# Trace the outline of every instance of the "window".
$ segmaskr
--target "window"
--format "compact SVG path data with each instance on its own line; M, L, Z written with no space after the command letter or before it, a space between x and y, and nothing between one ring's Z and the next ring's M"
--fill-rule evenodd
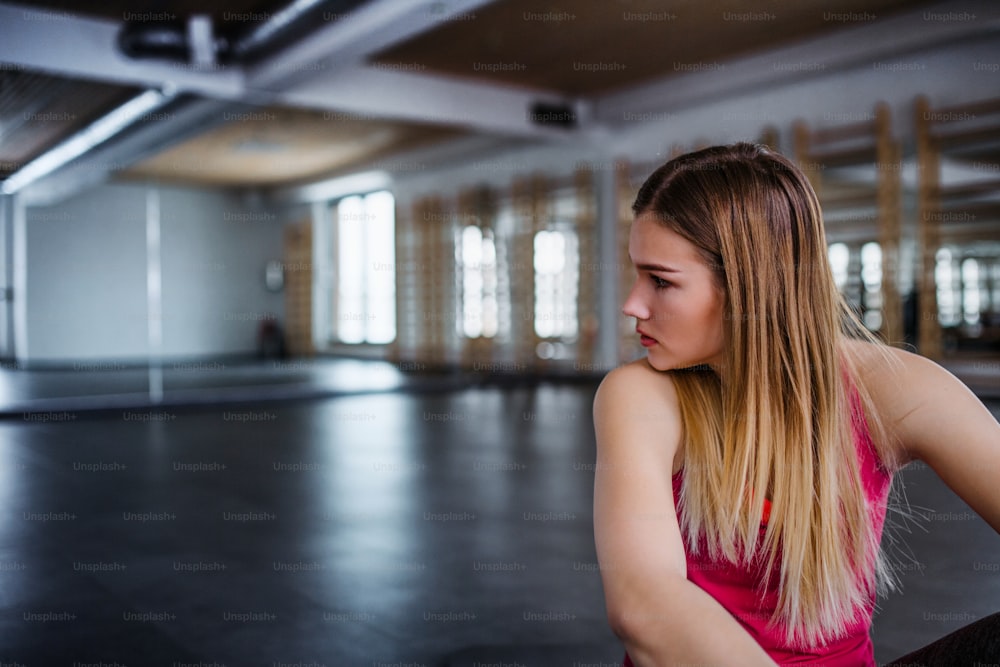
M396 336L395 303L395 232L393 196L386 190L363 196L346 197L337 203L333 220L335 228L335 274L336 278L335 303L332 326L336 339L344 343L360 343L383 344L392 342Z
M960 321L960 303L961 293L959 289L959 278L957 268L957 261L950 248L941 248L936 254L935 280L937 288L938 318L941 325L947 327L957 326Z
M1000 324L1000 322L996 321L996 316L1000 314L1000 262L995 257L989 271L991 288L987 293L990 303L989 311L991 316L990 319L992 324Z
M971 258L966 258L961 265L963 318L965 323L970 325L979 324L981 309L980 266L978 260Z
M546 230L535 233L534 241L535 299L534 325L537 336L541 338L575 339L578 330L577 313L577 295L579 275L579 259L577 234L570 230Z
M492 232L488 230L484 231L476 225L469 225L462 230L458 245L459 251L459 269L461 273L462 297L462 316L459 323L459 334L469 338L492 338L497 335L499 323L499 308L496 246Z
M828 255L834 280L837 288L844 292L848 282L848 270L850 257L850 253L846 244L842 243L834 243L828 247Z
M877 331L882 328L884 320L882 282L883 278L881 246L876 242L866 242L860 248L843 243L832 243L828 249L828 257L835 284L851 307L870 331Z
M865 326L872 331L877 331L881 328L883 320L882 309L882 256L880 244L874 242L864 243L861 249L861 276L863 288L862 305L864 310L863 319Z

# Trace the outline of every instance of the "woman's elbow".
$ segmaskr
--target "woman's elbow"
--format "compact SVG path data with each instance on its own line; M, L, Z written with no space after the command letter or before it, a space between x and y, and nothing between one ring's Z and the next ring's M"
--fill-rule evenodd
M640 600L609 599L606 605L606 613L608 624L613 633L626 645L632 644L643 643L643 639L661 623L657 624L655 616L657 612L651 609ZM662 609L658 613L663 614Z
M606 613L608 625L612 631L622 642L626 642L632 638L633 634L631 623L629 618L628 611L620 606L612 604L609 600L606 606Z
M677 602L683 597L683 587L688 583L683 576L659 576L654 580L646 580L644 584L616 590L606 590L606 615L608 624L613 633L626 644L644 644L650 641L655 641L663 635L664 629L676 625Z

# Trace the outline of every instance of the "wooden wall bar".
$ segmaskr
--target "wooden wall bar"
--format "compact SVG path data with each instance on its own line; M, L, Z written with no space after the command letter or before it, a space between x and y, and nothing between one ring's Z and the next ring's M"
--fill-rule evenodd
M900 254L902 209L901 190L901 146L893 137L891 127L891 113L888 105L879 102L875 111L876 170L878 175L877 188L877 234L881 249L882 279L882 304L883 320L881 334L889 342L895 344L903 340L903 309L899 291L900 279Z
M516 178L512 186L512 202L515 222L512 242L511 283L511 316L514 360L530 368L535 367L538 360L536 351L539 340L534 326L535 312L535 291L534 242L535 234L545 228L548 217L547 184L542 176Z
M801 122L794 125L794 156L816 190L823 211L828 242L843 240L852 250L849 265L848 287L844 290L849 299L861 297L866 291L860 280L856 253L864 243L877 242L881 250L881 279L877 307L867 302L855 304L860 308L881 311L881 325L872 328L889 344L899 344L904 341L902 303L899 293L899 261L902 211L901 192L901 148L892 133L891 117L888 105L878 104L873 113L858 121L814 129ZM864 180L864 173L869 169L874 170L870 180Z
M294 267L294 270L285 270L284 278L286 337L288 353L294 356L312 356L315 352L312 337L312 303L313 297L312 286L312 226L307 220L287 226L284 231L284 253L286 267Z
M575 194L577 214L575 225L579 240L579 259L580 265L577 298L577 316L579 328L575 359L579 367L588 368L593 366L596 347L598 329L600 325L598 314L600 278L601 273L598 269L599 262L595 180L594 170L587 168L578 168L574 175Z
M940 231L938 221L940 217L939 203L935 195L939 188L939 168L937 151L931 136L931 127L927 120L930 110L929 102L926 97L919 97L915 105L916 115L915 121L919 178L918 199L918 246L919 250L918 277L918 351L931 359L940 359L942 355L942 343L941 328L938 324L937 286L935 277L936 253L940 246Z
M622 167L616 171L617 213L614 223L616 227L616 239L619 274L618 289L618 307L622 308L635 281L636 274L629 256L628 244L633 216L631 207L636 195L637 185L631 177L633 169L628 163L623 161ZM624 363L639 357L643 350L634 329L636 324L633 318L626 317L622 313L617 322L619 334L618 357L619 362ZM642 179L649 175L645 174Z
M1000 97L960 106L932 107L927 97L919 97L914 105L919 177L919 212L918 225L921 250L919 305L920 316L919 341L921 353L934 358L965 354L966 349L975 356L1000 355L1000 306L993 286L1000 266ZM966 260L975 260L986 277L978 279L988 286L984 295L979 284L968 285L963 270L957 277L959 322L950 322L947 332L940 326L939 291L951 291L955 301L956 286L938 283L938 251L949 248L954 268L962 267ZM967 312L966 291L987 297L979 305L979 312Z
M416 289L407 291L413 298L414 308L406 316L407 321L417 320L415 344L413 350L418 358L432 365L444 365L451 360L455 338L456 310L454 244L450 214L446 210L444 200L436 196L428 196L417 201L414 206L413 234L410 238L414 247L406 253L414 264L405 273L412 278Z
M416 221L422 212L418 204L409 208L397 205L395 213L395 243L396 313L397 337L390 347L390 358L395 361L414 360L418 357L419 343L422 332L422 322L420 284L420 254Z

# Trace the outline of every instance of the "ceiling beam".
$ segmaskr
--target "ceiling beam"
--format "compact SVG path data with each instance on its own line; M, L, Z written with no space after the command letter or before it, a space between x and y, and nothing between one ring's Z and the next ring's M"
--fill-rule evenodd
M361 118L379 118L454 126L495 135L544 138L559 140L574 137L573 131L541 123L532 114L533 105L538 102L567 105L577 120L578 127L585 123L589 112L587 105L580 101L567 101L565 97L551 92L466 81L445 76L395 71L375 66L361 66L345 69L333 76L313 79L276 94L274 98L277 103L340 112Z

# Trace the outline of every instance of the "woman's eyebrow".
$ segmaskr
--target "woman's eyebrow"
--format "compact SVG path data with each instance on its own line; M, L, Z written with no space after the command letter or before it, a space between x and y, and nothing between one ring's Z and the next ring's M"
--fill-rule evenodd
M640 263L635 265L635 267L642 270L659 272L670 273L681 273L679 269L663 265L651 263Z

